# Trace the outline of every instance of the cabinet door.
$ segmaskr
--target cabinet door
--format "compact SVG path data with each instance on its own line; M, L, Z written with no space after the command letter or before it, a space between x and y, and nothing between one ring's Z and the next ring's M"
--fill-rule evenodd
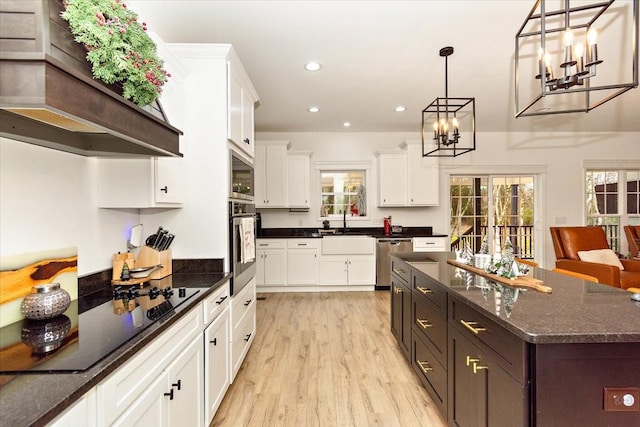
M348 262L345 256L322 256L320 260L319 285L348 285Z
M254 156L254 100L250 97L248 92L243 90L242 99L242 147L250 156Z
M486 380L485 369L478 370L479 363L483 363L484 354L455 328L449 326L449 347L448 351L449 359L448 369L449 405L448 415L450 424L462 427L487 426L487 411ZM472 369L476 363L476 372Z
M407 147L407 172L408 206L437 206L439 203L439 167L437 159L433 158L426 158L422 157L422 149L420 144L409 144Z
M411 309L411 296L409 288L399 279L392 275L391 278L391 290L392 294L391 303L391 329L397 341L406 358L410 361L411 337L411 324L412 320Z
M366 255L353 255L348 257L348 283L351 285L374 285L376 281L376 276L375 278L376 270L375 257Z
M194 339L180 355L172 362L167 371L168 381L168 385L173 391L173 399L169 396L169 404L170 426L203 426L203 410L202 406L204 389L203 384L203 349L201 337L199 336Z
M228 306L206 329L204 333L205 391L205 425L209 425L215 414L219 406L230 383L230 370L229 345L230 339L229 316Z
M319 266L318 249L287 249L287 285L318 285L319 281Z
M96 400L96 392L94 388L87 393L73 404L70 408L67 409L47 426L54 427L75 427L79 426L88 427L93 427L97 425Z
M184 203L184 176L182 168L183 160L179 158L155 158L155 203Z
M289 207L296 208L307 208L310 206L309 197L310 190L309 183L309 159L308 155L288 155L288 201Z
M406 166L406 153L388 153L380 154L378 161L379 166L378 171L379 194L378 206L406 206L407 202L407 189Z
M266 184L267 174L266 170L267 166L266 151L267 147L263 145L254 145L254 175L255 197L255 203L257 207L265 207L267 203L267 182Z
M256 252L256 286L260 286L265 284L264 272L265 266L265 252L267 251L257 249Z
M266 285L277 286L281 286L285 284L286 261L285 256L285 250L273 249L275 250L265 250L264 253L263 263L264 267L262 284Z
M227 71L228 75L228 129L227 138L238 146L242 145L242 92L242 85L238 77L234 72L233 66L229 62Z
M127 409L112 425L115 427L127 427L131 426L140 427L150 427L169 426L169 412L170 386L169 388L166 373L158 377Z
M286 146L267 146L266 153L266 207L287 207L287 165Z

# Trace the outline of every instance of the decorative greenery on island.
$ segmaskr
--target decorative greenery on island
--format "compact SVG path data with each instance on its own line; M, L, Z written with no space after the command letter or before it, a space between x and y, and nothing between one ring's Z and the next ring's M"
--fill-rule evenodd
M162 91L162 86L171 75L163 68L164 62L157 56L156 45L146 32L146 23L139 23L137 14L129 9L122 0L65 0L65 9L60 16L68 22L71 32L75 37L75 41L84 45L88 51L87 59L92 65L93 76L108 84L121 83L123 87L123 96L141 106L145 106L154 102Z

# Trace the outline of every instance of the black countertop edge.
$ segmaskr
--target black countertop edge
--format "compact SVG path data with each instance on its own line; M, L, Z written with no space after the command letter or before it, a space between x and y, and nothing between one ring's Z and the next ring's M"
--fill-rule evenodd
M403 227L402 233L393 233L389 235L385 235L383 227L349 227L345 230L338 228L333 228L330 230L335 230L337 235L359 235L380 238L400 238L423 237L447 237L447 234L434 234L431 227ZM324 236L318 231L322 228L264 228L258 232L257 238L321 238Z
M174 287L188 287L202 289L194 297L177 308L174 314L167 316L151 325L107 356L85 371L74 373L32 373L13 375L0 374L0 398L2 402L0 414L0 425L15 426L44 426L69 407L110 374L121 366L214 291L225 283L233 276L229 273L180 273L171 275Z

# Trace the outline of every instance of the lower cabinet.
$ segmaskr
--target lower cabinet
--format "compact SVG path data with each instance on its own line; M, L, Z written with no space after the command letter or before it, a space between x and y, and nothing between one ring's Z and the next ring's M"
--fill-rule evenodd
M207 326L204 332L204 399L205 425L209 425L222 401L231 381L230 358L230 327L229 314L230 310L227 302L221 313Z
M398 276L392 273L391 278L391 330L406 358L410 361L411 345L411 326L412 322L411 303L411 292L407 284Z
M234 380L255 336L256 326L256 279L254 278L236 295L232 298L231 307L231 383Z
M286 240L264 239L259 239L256 243L256 286L281 286L285 284L286 274Z
M289 239L287 242L287 279L286 284L290 286L309 285L318 285L319 281L319 239Z
M52 421L49 425L56 427L75 427L79 426L88 427L94 427L97 425L96 412L96 392L94 388L83 396L70 407Z
M449 408L448 412L449 424L462 427L471 426L529 426L527 402L528 402L528 388L521 384L511 376L497 363L489 351L485 351L471 341L456 328L450 328L449 339Z
M369 255L322 255L320 259L320 266L319 285L371 285L375 284L375 256Z

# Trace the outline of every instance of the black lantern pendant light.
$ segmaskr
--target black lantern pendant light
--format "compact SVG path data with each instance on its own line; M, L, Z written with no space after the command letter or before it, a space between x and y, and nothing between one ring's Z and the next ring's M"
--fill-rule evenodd
M448 57L454 53L454 47L445 47L440 50L439 55L445 58L445 98L438 97L422 111L422 139L423 157L454 157L475 150L475 98L450 98L448 92ZM433 132L432 142L428 141L431 128ZM461 129L466 129L467 133L462 134Z

